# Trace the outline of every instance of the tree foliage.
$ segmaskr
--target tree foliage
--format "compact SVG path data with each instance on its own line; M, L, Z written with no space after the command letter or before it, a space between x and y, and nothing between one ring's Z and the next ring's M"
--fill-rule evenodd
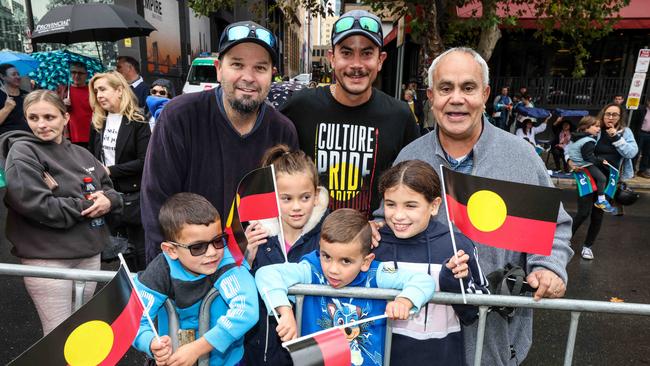
M408 15L410 19L411 36L415 42L422 44L423 55L422 60L426 62L444 51L447 46L468 45L475 47L488 61L500 36L502 27L518 29L520 18L525 14L534 16L536 28L535 36L545 44L561 43L569 48L575 58L574 77L585 76L584 62L591 57L586 46L610 33L619 18L617 14L621 9L629 4L631 0L419 0L397 1L387 0L362 0L366 4L370 5L374 12L397 18ZM332 14L332 9L326 6L327 1L313 0L277 0L266 10L270 11L277 7L281 8L288 21L294 21L298 8L303 8L313 16ZM262 1L208 0L188 0L188 4L197 14L208 15L221 9L229 9L238 4L248 4L253 8ZM456 10L467 5L472 17L459 17ZM258 9L257 13L261 19L266 16Z

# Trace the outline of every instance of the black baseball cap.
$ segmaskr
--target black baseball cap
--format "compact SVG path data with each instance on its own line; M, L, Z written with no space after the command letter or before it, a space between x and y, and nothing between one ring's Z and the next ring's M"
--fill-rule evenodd
M381 25L381 21L376 15L364 10L352 10L342 15L334 24L332 28L331 40L332 46L334 46L346 38L353 35L362 35L368 38L380 48L383 46L383 34Z
M218 51L220 55L220 57L233 47L239 44L247 42L255 43L265 48L269 53L272 59L273 64L277 64L277 40L273 33L264 27L252 21L242 21L240 22L232 23L225 28L220 38Z

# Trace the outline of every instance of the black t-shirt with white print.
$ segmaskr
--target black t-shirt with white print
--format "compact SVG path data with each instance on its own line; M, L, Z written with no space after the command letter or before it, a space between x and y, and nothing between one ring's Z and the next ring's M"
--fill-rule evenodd
M327 187L330 195L330 209L347 208L356 209L370 216L373 211L377 209L381 200L377 192L377 184L382 172L389 168L402 148L419 136L419 129L407 104L391 97L375 88L369 101L359 106L350 107L340 104L332 97L329 86L312 89L306 89L295 93L279 110L293 121L298 133L300 148L309 156L314 159L319 175L319 184Z

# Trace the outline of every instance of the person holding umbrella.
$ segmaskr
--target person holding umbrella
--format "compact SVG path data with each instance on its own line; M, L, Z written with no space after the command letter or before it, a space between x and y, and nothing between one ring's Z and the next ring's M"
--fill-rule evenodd
M85 64L81 62L70 62L70 72L72 79L72 84L67 86L60 87L58 92L67 108L70 115L70 120L68 124L68 134L70 141L74 144L87 148L88 146L90 131L90 125L92 117L92 110L90 106L89 95L89 90L87 83L88 72Z
M0 78L1 82L0 89L0 134L14 130L18 130L31 131L25 119L23 112L23 100L27 92L20 89L21 77L16 67L11 64L0 64Z
M121 222L113 223L112 232L117 233L125 233L134 256L128 255L129 267L135 271L144 269L144 233L141 222L140 213L140 188L145 157L151 133L148 125L138 106L136 98L127 81L117 72L97 73L89 83L91 108L93 109L92 122L93 127L90 133L89 148L96 158L102 162L117 191L122 193L124 204L123 216Z

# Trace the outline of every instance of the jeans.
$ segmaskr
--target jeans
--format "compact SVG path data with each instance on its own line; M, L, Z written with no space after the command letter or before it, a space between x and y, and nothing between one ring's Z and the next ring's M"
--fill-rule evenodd
M584 244L585 247L592 247L601 228L604 214L603 210L594 208L594 204L597 199L597 193L593 193L577 198L577 213L573 219L572 230L572 234L575 235L575 233L586 219L589 217L591 218L588 228Z
M639 171L644 172L650 168L650 132L639 131L638 137L639 139L638 143L640 158Z

